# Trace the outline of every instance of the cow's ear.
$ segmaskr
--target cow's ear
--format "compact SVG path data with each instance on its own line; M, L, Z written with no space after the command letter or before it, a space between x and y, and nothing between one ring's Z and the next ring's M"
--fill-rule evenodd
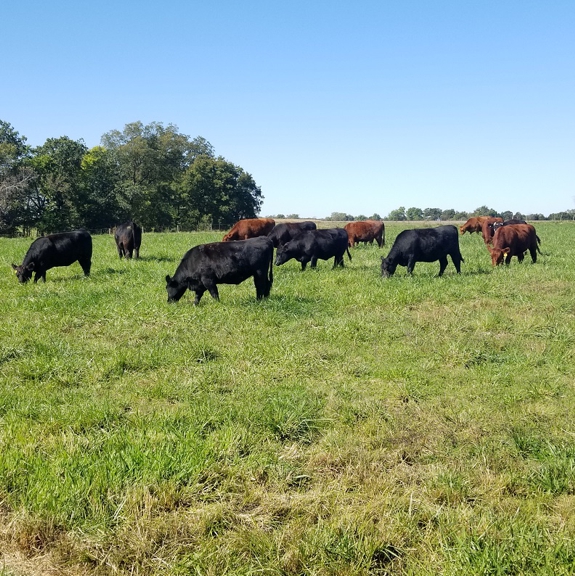
M505 255L509 254L510 250L511 249L507 247L502 250L503 254Z
M18 267L18 266L12 263L11 266L14 271L17 271Z
M165 279L167 284L169 284L171 280L170 276L168 275L166 275Z
M30 262L26 267L27 270L34 270L35 268L35 264L34 262Z

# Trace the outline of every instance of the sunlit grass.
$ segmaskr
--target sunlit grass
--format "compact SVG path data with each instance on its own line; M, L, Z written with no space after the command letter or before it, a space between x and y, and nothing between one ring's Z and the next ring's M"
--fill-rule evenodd
M8 265L21 262L30 239L0 239L0 312L0 549L6 574L58 573L81 574L251 574L466 574L572 574L575 570L574 364L575 344L575 229L570 223L537 223L543 255L534 266L528 260L495 269L479 235L461 237L462 274L457 276L451 262L442 278L437 278L439 263L417 264L412 278L401 267L390 280L380 277L380 256L387 254L401 226L388 224L385 248L358 246L343 269L331 270L332 262L319 261L317 270L301 271L293 261L275 269L271 298L257 302L253 282L220 287L220 303L206 296L196 308L190 292L177 304L168 305L164 279L192 245L221 239L218 233L144 235L140 261L118 260L112 236L95 236L92 275L86 280L77 264L48 271L46 283L19 285Z

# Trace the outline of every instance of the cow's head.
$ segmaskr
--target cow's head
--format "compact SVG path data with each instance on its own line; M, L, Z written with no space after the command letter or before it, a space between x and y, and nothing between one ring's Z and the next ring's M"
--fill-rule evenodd
M383 258L382 256L381 271L383 277L389 277L394 274L397 267L397 263L394 259L388 258Z
M499 249L501 248L492 248L488 250L491 252L492 264L494 267L503 263L503 259L509 254L510 250L509 248Z
M12 267L20 283L25 283L30 280L35 267L33 262L32 262L25 266L22 265L18 266L12 263Z
M187 288L185 284L182 288L181 284L174 280L168 275L166 275L166 288L168 296L168 303L179 301L185 292Z
M287 243L278 247L276 255L275 265L279 266L285 263L294 257L291 253L290 246L290 242Z

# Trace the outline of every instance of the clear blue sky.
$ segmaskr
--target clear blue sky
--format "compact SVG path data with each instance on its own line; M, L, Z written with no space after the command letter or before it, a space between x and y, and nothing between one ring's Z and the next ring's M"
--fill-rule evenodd
M496 209L545 214L575 208L575 0L408 0L172 1L101 1L97 2L20 0L2 6L0 118L9 123L34 146L51 137L67 136L95 147L104 133L134 121L172 123L184 134L206 138L222 156L251 173L265 196L262 215L281 213L320 218L338 210L355 215L385 214L400 206L451 208L470 211L484 204Z

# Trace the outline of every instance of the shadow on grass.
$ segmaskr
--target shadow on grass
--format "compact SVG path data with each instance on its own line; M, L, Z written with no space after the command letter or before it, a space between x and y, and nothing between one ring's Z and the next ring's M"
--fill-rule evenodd
M137 260L133 260L137 262L139 260L145 262L160 262L158 263L166 262L175 263L181 261L181 256L172 257L162 256L142 256Z

